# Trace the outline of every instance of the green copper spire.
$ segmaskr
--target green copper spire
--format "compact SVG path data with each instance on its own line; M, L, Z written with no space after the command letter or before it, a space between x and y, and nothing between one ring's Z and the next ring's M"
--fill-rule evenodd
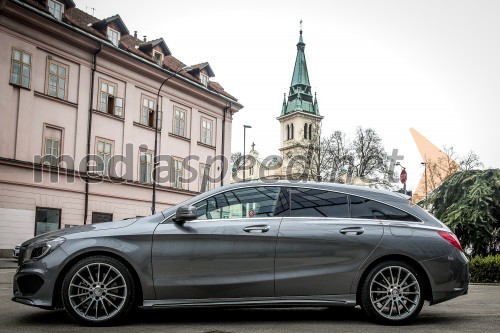
M285 115L292 112L299 111L311 113L315 115L319 115L319 110L317 104L317 100L313 101L307 67L305 56L305 45L302 34L302 27L300 30L299 41L297 44L297 54L287 103L283 105L281 115Z

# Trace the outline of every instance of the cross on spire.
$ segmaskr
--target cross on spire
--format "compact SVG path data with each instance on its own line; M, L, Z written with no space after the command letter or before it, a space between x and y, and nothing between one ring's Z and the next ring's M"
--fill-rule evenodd
M255 150L255 143L252 143L251 147L252 145L252 150Z

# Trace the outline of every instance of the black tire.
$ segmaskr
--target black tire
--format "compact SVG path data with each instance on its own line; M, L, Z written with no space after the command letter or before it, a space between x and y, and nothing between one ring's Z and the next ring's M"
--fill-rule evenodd
M82 324L90 326L105 326L117 323L122 320L134 305L135 289L132 276L128 269L118 260L111 257L98 255L85 258L76 263L68 272L64 279L62 289L62 300L66 311L73 319Z
M387 261L376 265L368 274L362 284L361 291L361 307L372 321L382 324L391 325L402 325L411 321L418 315L422 308L424 300L424 284L419 272L410 265L402 261Z

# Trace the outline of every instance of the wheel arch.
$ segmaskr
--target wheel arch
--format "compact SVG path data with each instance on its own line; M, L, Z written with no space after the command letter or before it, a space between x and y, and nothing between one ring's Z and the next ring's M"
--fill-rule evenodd
M72 258L66 263L59 273L54 285L53 294L53 308L63 308L62 297L62 285L65 277L69 270L79 261L87 257L99 255L113 258L121 262L130 272L134 282L134 286L137 290L134 301L135 305L141 305L143 300L143 294L142 285L139 276L133 266L124 258L116 253L102 250L94 250L96 251L83 252Z
M395 260L404 262L409 265L413 268L419 273L423 280L424 288L424 300L432 301L432 287L430 282L429 277L425 269L417 261L412 258L408 256L396 254L379 257L368 265L364 270L360 278L357 279L352 283L356 283L355 287L356 291L356 302L359 306L360 302L361 288L366 277L375 266L383 262L387 261L391 261Z

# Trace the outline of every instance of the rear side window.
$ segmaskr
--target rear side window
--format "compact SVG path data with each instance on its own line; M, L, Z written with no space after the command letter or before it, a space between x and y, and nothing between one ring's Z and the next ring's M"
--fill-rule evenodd
M392 220L412 222L419 222L419 220L415 217L406 212L385 204L364 198L359 197L350 195L351 218L369 219L388 220Z
M291 191L291 217L318 217L341 218L349 217L348 204L347 195L329 191L314 189L293 188Z

